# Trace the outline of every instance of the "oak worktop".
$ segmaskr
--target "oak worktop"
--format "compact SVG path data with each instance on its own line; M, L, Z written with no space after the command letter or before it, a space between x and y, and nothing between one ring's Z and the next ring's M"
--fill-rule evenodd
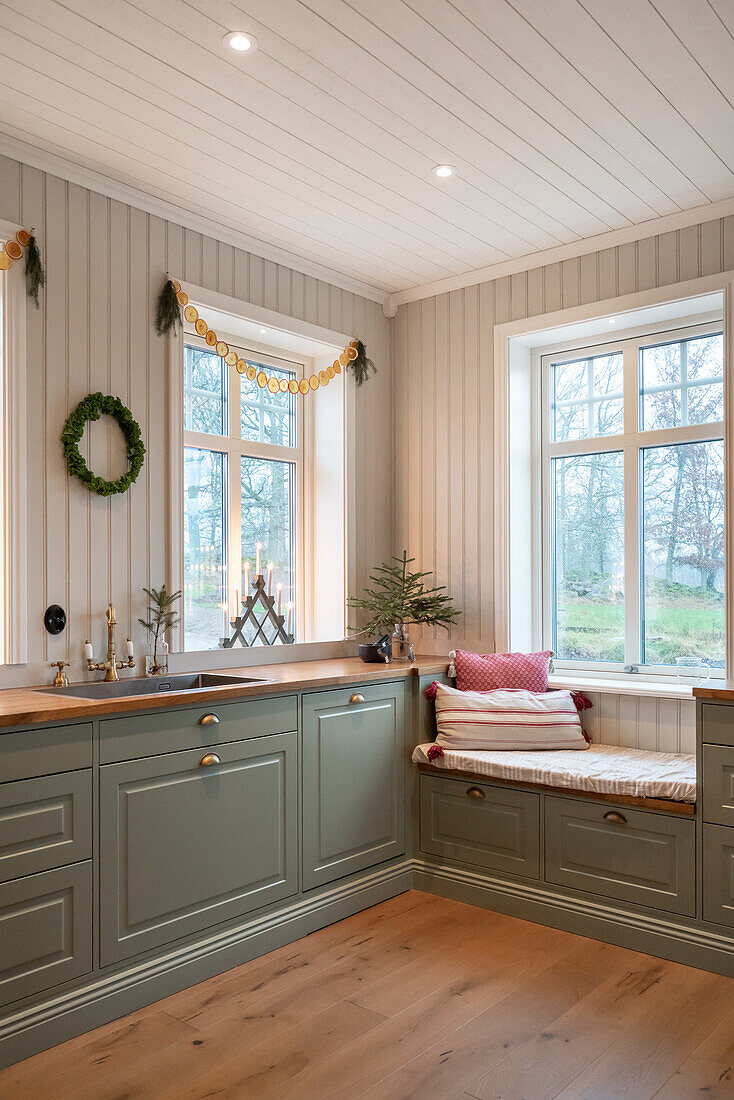
M181 705L220 702L243 698L356 683L403 679L410 677L446 673L449 659L432 656L418 656L414 662L393 662L389 664L366 664L358 658L340 658L269 665L246 668L240 666L211 670L222 673L262 678L258 682L219 686L204 689L158 692L147 695L94 699L45 693L41 690L32 688L14 688L0 690L0 727L20 726L113 714L127 713Z
M693 694L694 698L707 700L734 701L734 681L730 680L725 680L716 682L709 682L700 685L693 688Z

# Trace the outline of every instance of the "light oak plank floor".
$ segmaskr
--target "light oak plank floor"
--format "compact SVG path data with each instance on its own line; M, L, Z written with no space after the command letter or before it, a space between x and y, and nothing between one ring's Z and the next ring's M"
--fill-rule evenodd
M317 932L297 942L0 1072L1 1100L184 1100L275 1097L307 1100L357 1097L483 1100L540 1100L544 1098L659 1100L734 1097L734 980L414 891Z

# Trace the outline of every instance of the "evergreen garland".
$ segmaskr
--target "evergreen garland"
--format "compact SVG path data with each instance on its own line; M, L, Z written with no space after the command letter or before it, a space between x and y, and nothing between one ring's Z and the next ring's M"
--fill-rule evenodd
M348 367L352 372L358 386L361 386L369 377L371 373L376 373L376 368L372 360L367 357L366 348L363 341L359 340L355 344L357 352L357 357L348 363Z
M160 294L158 301L156 323L157 333L161 336L171 330L176 331L176 326L182 323L181 312L176 290L170 278L164 285Z
M27 247L25 266L25 275L28 295L34 298L37 308L39 308L39 289L45 285L45 274L36 238L31 234Z
M450 597L445 594L445 586L425 588L424 579L433 575L427 572L412 572L409 567L415 559L408 558L405 549L401 558L393 557L394 565L382 563L369 578L375 584L375 589L365 588L363 597L349 597L346 604L351 608L367 611L371 616L363 627L348 629L368 633L381 633L383 629L393 624L420 624L438 626L448 630L462 612L454 608Z
M142 467L145 454L140 428L129 409L116 397L97 392L89 395L81 401L66 420L61 436L63 448L69 474L78 477L89 490L103 496L110 496L125 492L137 478ZM118 423L126 442L126 453L129 464L129 470L115 481L108 481L93 474L89 469L78 447L83 435L87 421L97 421L101 414L109 415Z

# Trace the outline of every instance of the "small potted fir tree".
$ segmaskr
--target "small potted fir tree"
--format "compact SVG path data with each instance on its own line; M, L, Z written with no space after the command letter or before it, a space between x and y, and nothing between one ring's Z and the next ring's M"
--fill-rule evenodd
M362 596L348 598L347 603L350 608L366 612L369 618L363 626L349 629L366 634L379 634L388 629L393 629L393 657L397 659L413 660L413 649L409 636L409 625L416 624L441 627L448 630L462 612L454 608L444 586L426 587L425 579L433 575L428 572L413 572L410 567L416 559L408 558L405 549L401 558L393 557L394 564L381 563L370 577L374 587L365 589Z
M167 675L168 661L168 646L166 642L166 633L177 625L179 620L176 604L181 595L180 591L175 593L168 593L165 583L160 590L143 588L150 602L147 609L148 619L139 618L138 622L147 629L151 637L150 646L151 652L146 657L146 675L156 676Z

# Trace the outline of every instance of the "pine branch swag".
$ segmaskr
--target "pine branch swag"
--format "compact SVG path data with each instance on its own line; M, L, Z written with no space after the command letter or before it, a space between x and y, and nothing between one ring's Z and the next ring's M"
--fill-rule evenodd
M38 245L33 229L29 232L21 227L16 233L15 238L8 239L0 251L0 271L9 269L14 261L21 259L25 248L25 274L27 294L34 299L37 309L39 305L39 289L45 285L45 273Z

